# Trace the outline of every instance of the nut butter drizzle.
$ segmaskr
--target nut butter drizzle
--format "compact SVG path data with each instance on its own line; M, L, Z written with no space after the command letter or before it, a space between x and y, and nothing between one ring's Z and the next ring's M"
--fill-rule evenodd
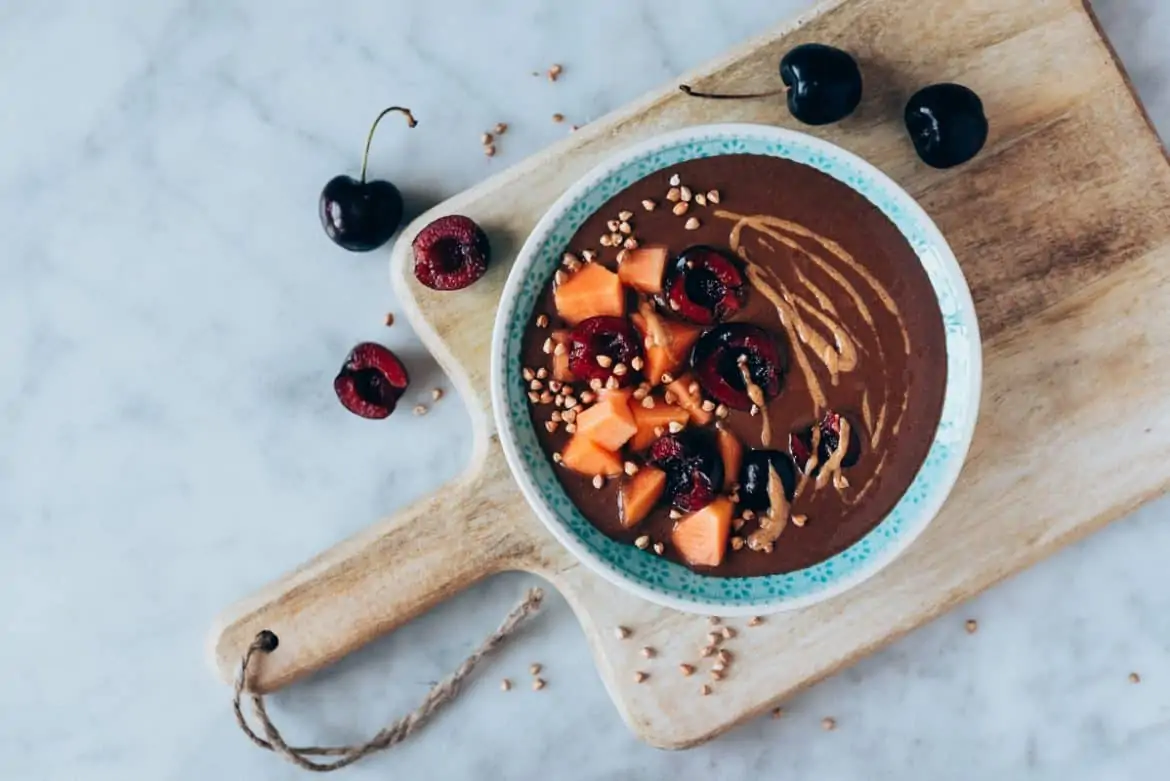
M883 399L883 403L879 409L875 430L871 437L871 447L876 449L880 443L887 415L888 405L887 401Z
M745 249L737 246L735 251L747 264L748 276L754 287L766 297L773 304L788 335L798 363L805 378L816 409L821 411L827 407L827 398L805 352L803 342L798 336L795 326L796 314L792 307L764 280L764 269L750 260Z
M875 479L871 478L857 493L855 496L848 500L848 504L855 505L861 501L875 483ZM888 453L883 452L876 470L874 477L881 472L885 465Z
M899 324L906 354L910 353L909 336L896 303L882 284L835 241L820 235L800 224L769 215L754 215L746 216L723 210L716 210L715 217L737 221L731 235L733 251L738 244L742 227L750 227L777 240L811 259L850 294L867 324L873 325L872 315L862 299L839 271L822 258L806 249L781 231L813 241L839 260L866 282L889 313L895 317Z
M813 294L821 308L829 314L836 317L838 313L830 298L817 286L799 269L795 269L799 281L803 285Z
M785 246L809 258L850 296L863 319L868 325L873 326L873 316L865 302L852 284L846 279L842 273L818 255L807 250L792 238L780 232L780 228L774 228L772 222L779 219L765 215L745 216L723 210L716 210L715 217L737 221L730 234L729 244L736 253L741 245L741 235L743 227L749 227L780 242ZM786 225L794 225L788 221L778 220ZM802 227L802 232L810 232Z
M769 471L767 491L770 505L768 512L760 518L759 528L748 536L747 544L750 550L771 553L774 544L786 527L790 517L791 509L786 497L781 479L774 466L769 461Z
M743 215L721 209L714 212L716 217L734 222L729 238L729 246L747 265L749 281L773 305L788 336L814 405L814 416L818 418L827 407L825 392L806 352L811 351L824 367L833 386L838 386L840 374L850 372L857 367L858 351L866 352L860 341L841 322L829 296L796 267L797 282L815 299L816 304L791 292L776 274L753 262L743 244L743 229L749 228L761 235L760 245L772 249L762 236L766 236L808 259L844 291L853 302L877 348L879 362L885 371L884 349L878 334L872 311L858 290L845 275L844 270L850 271L862 280L883 308L896 319L906 355L911 351L909 334L899 308L886 288L839 244L798 223L769 215ZM823 488L831 481L840 493L849 485L840 468L849 440L849 423L842 417L842 433L839 444L817 476L813 490ZM869 433L871 449L877 449L883 437L889 405L889 389L888 382L883 384L881 405L875 422L867 388L862 399L862 418ZM814 441L810 458L796 490L796 497L807 487L808 477L816 467L820 427L813 426ZM884 453L876 470L850 503L854 504L866 494L882 470L886 461ZM904 392L892 430L896 436L908 404L908 387ZM845 269L838 268L832 261L800 244L797 238L814 242ZM830 332L832 345L800 313L806 314Z
M819 450L821 435L820 426L814 425L811 431L810 453L794 494L794 499L800 497L803 493L808 484L809 478L819 463Z
M817 475L815 485L817 489L823 488L831 479L838 490L847 486L847 482L842 483L844 477L841 473L842 463L847 451L851 433L849 421L844 417L840 415L840 432L837 446L832 452L820 471Z
M852 349L861 354L867 354L865 348L848 327L843 323L835 321L828 317L820 310L815 307L804 298L795 295L793 300L797 306L815 317L836 333L837 328L841 331L851 344Z
M892 435L896 436L899 432L901 423L908 406L908 392L903 397L898 417L892 429Z
M752 379L746 357L742 355L737 363L738 368L744 381L746 391L754 406L753 415L757 410L762 420L761 427L761 443L764 448L771 445L771 426L766 407L766 399L762 390Z
M836 350L826 344L823 349L822 360L829 369L833 386L839 385L839 374L851 372L857 366L857 344L845 326L822 313L801 297L792 295L785 286L780 284L782 295L790 302L803 309L823 324L833 334ZM798 333L803 329L798 327Z

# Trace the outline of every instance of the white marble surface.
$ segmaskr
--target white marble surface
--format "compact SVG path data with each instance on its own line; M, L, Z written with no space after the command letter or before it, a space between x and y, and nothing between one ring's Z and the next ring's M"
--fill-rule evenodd
M565 134L552 113L587 122L807 5L806 0L517 2L373 3L0 0L0 422L0 779L289 779L302 772L253 747L235 730L226 691L210 674L203 651L208 623L221 607L456 473L466 455L465 414L451 397L421 419L406 414L379 425L348 416L334 401L330 379L352 342L376 338L403 352L417 381L409 404L443 381L407 327L380 324L395 304L386 282L385 255L350 256L327 243L314 215L319 187L336 172L355 172L367 122L384 104L409 104L423 121L417 132L389 122L377 140L372 171L393 177L420 205L454 193ZM753 723L693 752L664 753L636 743L614 711L594 671L579 629L561 600L424 734L392 753L347 771L347 778L519 778L608 779L682 777L929 779L1162 779L1170 759L1170 503L1161 502L1028 572L789 703L785 719ZM296 740L356 740L412 703L493 625L522 590L527 578L505 575L478 588L307 683L274 698L273 710ZM1163 133L1170 133L1170 5L1163 0L1098 0L1095 4ZM524 681L535 660L547 665L548 690L498 692L501 675ZM499 120L512 125L493 161L482 157L477 134ZM529 75L554 61L567 67L559 84ZM827 714L841 723L832 735L818 728ZM961 629L968 615L982 622L974 637Z

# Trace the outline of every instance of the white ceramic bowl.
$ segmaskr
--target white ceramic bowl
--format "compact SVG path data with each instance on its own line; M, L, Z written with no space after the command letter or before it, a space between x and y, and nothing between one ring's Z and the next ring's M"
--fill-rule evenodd
M981 343L972 298L954 255L934 223L906 192L873 166L842 148L804 134L765 125L722 124L693 127L661 135L621 151L581 178L552 205L525 242L506 282L493 333L491 378L494 415L509 466L532 508L555 536L587 566L629 592L662 605L685 611L724 615L750 615L804 607L840 593L870 577L890 563L917 538L939 511L959 474L974 431L981 387ZM947 378L942 415L925 462L897 505L872 531L848 549L807 569L784 574L749 578L718 578L698 574L646 551L606 538L574 507L555 477L554 466L539 445L529 415L525 384L520 376L522 335L542 288L557 268L568 243L580 225L612 196L653 172L696 158L745 153L775 156L806 164L846 184L880 209L908 240L926 271L941 308L946 336Z

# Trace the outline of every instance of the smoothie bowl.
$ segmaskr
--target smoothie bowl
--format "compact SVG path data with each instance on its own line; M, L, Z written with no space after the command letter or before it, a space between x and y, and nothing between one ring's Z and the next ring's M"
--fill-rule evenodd
M981 383L981 343L970 293L951 250L923 210L883 173L838 147L797 132L757 125L708 125L665 134L625 150L586 175L553 205L526 241L506 283L493 335L492 394L495 419L509 466L532 508L558 539L585 564L631 593L676 609L724 615L765 613L805 606L835 595L879 571L910 545L937 513L958 476L974 430Z

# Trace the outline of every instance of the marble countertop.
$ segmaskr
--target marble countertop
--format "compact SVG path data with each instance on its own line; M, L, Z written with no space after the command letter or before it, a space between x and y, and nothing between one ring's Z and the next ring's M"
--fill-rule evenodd
M167 0L152 3L0 2L0 519L0 777L8 779L292 779L303 773L248 743L233 724L226 689L212 677L203 646L211 619L222 607L455 474L467 456L466 415L454 396L438 402L424 419L405 414L381 426L345 414L332 395L331 376L352 343L374 338L402 352L416 378L407 408L444 380L407 327L382 325L395 306L382 254L351 256L327 243L315 215L319 187L335 173L356 172L367 123L384 104L411 105L423 123L412 133L388 121L375 142L371 171L395 179L417 209L455 193L812 3L795 0L558 3L553 0L459 0L441 4L268 2ZM345 777L628 779L676 776L847 779L1138 779L1163 777L1170 758L1170 501L1161 501L1021 575L788 703L782 719L756 721L691 752L664 753L637 743L610 704L573 617L560 598L429 728L401 748L348 770ZM294 741L356 741L409 707L495 625L530 579L509 574L483 584L272 701L272 710ZM1170 133L1170 5L1162 0L1096 0L1095 6L1163 135ZM548 689L499 691L501 676L525 681L530 661L545 665ZM501 120L512 125L493 160L482 155L478 134ZM566 66L556 85L534 75L556 61ZM840 724L832 734L819 729L825 715Z

